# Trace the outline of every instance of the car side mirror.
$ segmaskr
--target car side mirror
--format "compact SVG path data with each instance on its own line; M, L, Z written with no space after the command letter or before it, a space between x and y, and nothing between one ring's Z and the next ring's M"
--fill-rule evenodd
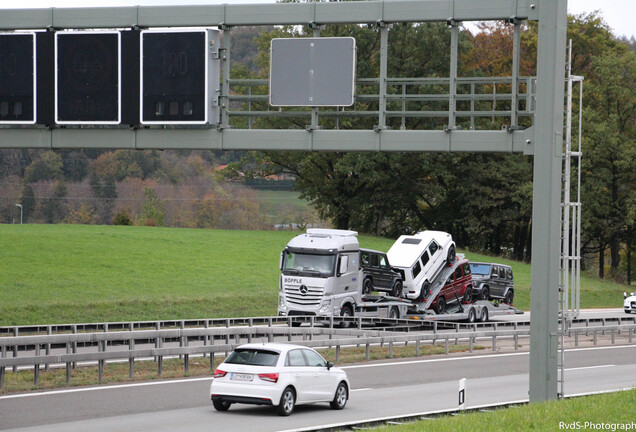
M326 366L329 371L333 366L334 366L332 362L328 361L327 360Z

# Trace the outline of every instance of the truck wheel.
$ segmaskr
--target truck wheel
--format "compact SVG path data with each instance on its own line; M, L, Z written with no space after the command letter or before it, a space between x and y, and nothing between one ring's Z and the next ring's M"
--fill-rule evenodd
M488 309L485 306L482 310L482 313L480 319L481 322L487 322L489 319Z
M345 318L353 317L353 312L350 306L344 306L341 311L341 317L347 317ZM341 320L340 327L342 328L346 328L350 327L352 323L351 322L347 320L343 320L342 322Z
M373 288L373 284L371 278L370 279L369 277L364 280L363 285L362 294L365 295L369 294L372 292Z
M513 290L509 290L506 294L505 298L504 299L504 303L511 305L513 304L514 296L514 292Z
M438 314L442 314L446 312L446 303L444 297L439 297L437 300L437 304L435 310L436 313Z
M471 307L468 312L468 316L467 321L469 323L474 323L476 319L476 314L475 309Z
M400 317L399 310L396 306L392 306L389 313L389 318L394 319L399 319Z
M402 297L402 288L403 290L402 282L400 281L396 281L393 286L391 290L390 295L394 297Z

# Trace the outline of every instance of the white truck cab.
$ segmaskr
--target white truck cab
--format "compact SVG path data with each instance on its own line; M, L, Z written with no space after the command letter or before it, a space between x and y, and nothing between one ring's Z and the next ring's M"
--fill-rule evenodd
M360 301L360 293L361 269L359 261L359 245L356 231L324 229L308 229L306 234L298 235L292 239L281 253L280 266L281 272L278 311L278 316L352 316L354 305Z
M422 300L425 296L435 278L441 271L446 264L454 262L456 258L455 244L450 234L439 231L426 230L412 235L401 235L387 253L389 261L393 267L402 273L403 285L403 294L409 299Z

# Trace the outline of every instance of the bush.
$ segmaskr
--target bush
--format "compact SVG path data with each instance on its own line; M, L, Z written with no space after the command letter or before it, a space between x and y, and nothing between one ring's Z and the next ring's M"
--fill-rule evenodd
M113 220L113 225L120 225L131 226L132 224L132 219L125 209L121 209L115 216Z

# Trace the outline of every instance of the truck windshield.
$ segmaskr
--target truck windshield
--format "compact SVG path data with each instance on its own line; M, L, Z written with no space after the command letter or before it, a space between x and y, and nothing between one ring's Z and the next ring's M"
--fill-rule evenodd
M473 274L482 275L489 275L490 273L490 265L482 264L472 264L471 262L470 267Z
M333 276L334 273L335 255L323 255L300 253L295 253L286 251L284 255L284 259L282 271L286 275L300 275L318 277L328 277Z

